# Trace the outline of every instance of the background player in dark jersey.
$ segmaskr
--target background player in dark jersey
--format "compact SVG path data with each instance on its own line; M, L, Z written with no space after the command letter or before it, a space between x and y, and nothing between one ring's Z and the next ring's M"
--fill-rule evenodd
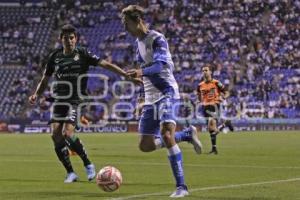
M69 157L68 148L77 153L83 161L87 174L88 180L92 180L95 176L95 166L91 163L83 146L78 137L74 135L74 131L77 120L77 107L84 99L88 78L86 75L90 65L103 67L123 76L127 77L126 72L115 65L103 60L87 51L87 49L76 46L77 40L77 33L75 28L71 25L63 25L60 36L63 47L55 50L50 54L44 73L33 95L29 96L29 101L32 105L36 102L38 97L42 95L48 84L49 79L53 74L55 79L53 88L54 98L53 109L51 113L51 119L49 123L51 124L52 137L54 144L57 156L64 166L67 172L65 183L70 183L76 181L78 178L72 167Z
M212 149L210 153L218 154L216 143L216 138L218 133L226 126L233 132L233 128L230 121L226 120L223 124L217 127L217 123L220 118L220 103L229 96L229 93L221 82L217 80L212 78L212 67L209 63L202 68L202 71L204 80L198 86L197 91L199 100L203 106L203 113L205 118L207 118L208 131L209 131L211 137Z

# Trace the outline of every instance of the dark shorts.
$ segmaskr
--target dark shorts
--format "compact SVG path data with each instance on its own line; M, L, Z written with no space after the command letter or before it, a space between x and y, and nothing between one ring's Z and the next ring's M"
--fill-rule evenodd
M209 105L203 106L203 114L207 121L208 123L208 118L212 118L216 120L217 122L220 117L220 104L216 104L214 105Z
M77 122L77 109L78 105L76 104L72 104L65 102L55 102L52 104L51 111L51 117L49 123L50 124L55 122L64 123L70 123L76 126Z

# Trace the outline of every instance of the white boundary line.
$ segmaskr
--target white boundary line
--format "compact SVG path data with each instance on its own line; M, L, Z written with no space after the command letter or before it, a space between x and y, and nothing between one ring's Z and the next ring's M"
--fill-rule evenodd
M276 180L270 181L257 182L251 183L239 184L235 184L220 186L205 187L201 188L190 189L189 191L192 192L202 191L213 190L225 189L232 188L236 188L248 186L264 185L271 184L282 183L291 182L300 181L300 178L293 178L291 179ZM123 197L115 198L111 198L107 200L125 200L139 198L147 197L152 196L168 195L171 193L169 192L159 192L157 193L150 193L135 195Z
M216 165L208 164L194 164L184 163L184 167L203 167L222 168L244 168L263 169L300 169L300 166L264 166L244 165L224 165L214 164ZM142 166L146 165L151 166L168 166L170 165L166 162L167 163L158 163L150 162L152 163L142 162L123 162L113 161L109 163L111 163L123 165L131 165ZM3 160L0 161L3 162L32 162L43 163L60 162L57 160L28 160L18 159L20 160L9 159ZM81 163L81 161L72 160L72 163Z

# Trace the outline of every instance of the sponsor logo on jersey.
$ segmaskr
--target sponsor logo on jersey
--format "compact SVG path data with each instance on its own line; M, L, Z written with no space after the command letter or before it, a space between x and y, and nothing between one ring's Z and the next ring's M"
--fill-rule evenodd
M98 60L99 60L99 57L97 55L93 55L92 57Z
M55 65L55 70L53 71L57 72L59 68L59 65Z
M80 58L78 52L74 57L74 61L78 61L79 59Z
M54 63L58 64L58 63L62 61L62 59L60 58L56 58L54 61Z
M58 73L56 74L58 78L62 78L73 77L77 77L81 74L77 73L68 73L64 74L62 73Z
M73 65L69 68L74 69L78 69L82 67L79 65Z

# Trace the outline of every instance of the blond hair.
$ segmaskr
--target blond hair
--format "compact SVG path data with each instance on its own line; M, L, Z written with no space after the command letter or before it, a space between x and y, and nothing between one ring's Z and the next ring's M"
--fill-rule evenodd
M144 15L145 11L141 6L135 5L130 5L128 6L122 10L122 15L125 16L126 16L135 21L138 21L140 19L144 20Z

